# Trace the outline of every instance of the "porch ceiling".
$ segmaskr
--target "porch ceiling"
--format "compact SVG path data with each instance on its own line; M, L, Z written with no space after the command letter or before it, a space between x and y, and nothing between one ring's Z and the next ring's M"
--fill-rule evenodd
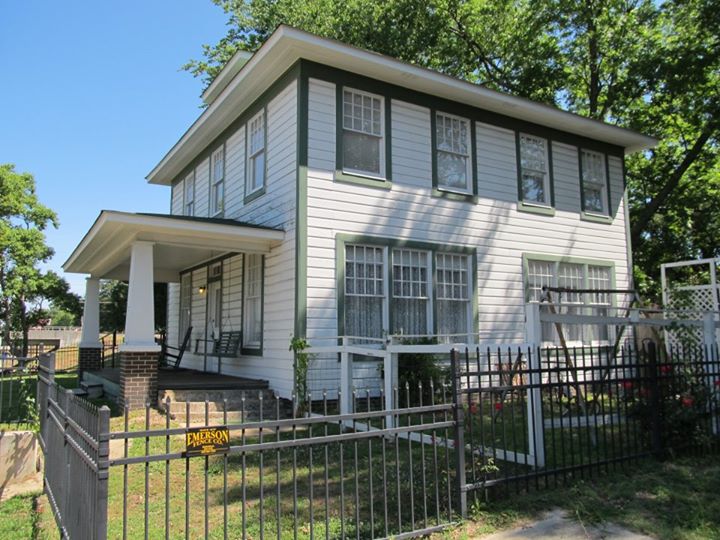
M266 253L285 238L282 230L258 226L227 219L203 218L154 214L138 214L103 210L83 239L63 265L65 272L90 274L92 277L127 280L129 275L131 245L136 241L154 242L153 258L154 262L153 272L155 282L178 282L180 271L225 254L237 252Z

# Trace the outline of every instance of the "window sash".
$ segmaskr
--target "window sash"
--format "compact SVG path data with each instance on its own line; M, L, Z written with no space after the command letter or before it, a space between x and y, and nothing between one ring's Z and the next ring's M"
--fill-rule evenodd
M185 177L183 190L184 198L184 215L189 216L193 216L194 214L195 182L195 178L194 171Z
M263 188L265 184L266 172L266 115L264 109L248 122L248 136L247 181L247 193L251 194Z
M244 306L243 313L244 323L243 344L244 348L260 349L262 338L262 285L263 279L262 272L263 264L262 255L258 254L246 254L245 272L244 279Z
M192 321L192 273L181 274L180 281L179 315L178 338L178 347L182 345L182 341Z
M435 112L435 138L436 168L437 184L439 188L466 193L471 193L472 166L471 153L472 144L470 129L472 124L468 119L440 112Z
M385 177L385 126L384 97L350 88L342 88L342 95L342 167L345 172L380 178Z
M559 261L546 261L538 259L528 259L526 273L526 294L529 302L540 302L542 286L582 289L610 289L612 281L612 267L605 265L595 265L591 263L571 263ZM556 293L553 297L553 301L562 304L557 308L559 313L567 314L598 313L598 308L613 306L610 293L582 293L564 292L559 298ZM608 342L609 336L608 325L587 325L573 324L562 327L566 341L570 344L584 345ZM554 323L542 323L542 340L546 343L558 343L558 337Z
M224 159L224 147L221 147L212 153L211 166L211 206L213 214L217 214L222 212L224 208L224 170L225 166Z
M385 327L384 314L386 299L384 283L385 275L385 251L383 247L359 244L345 244L345 278L344 286L346 299L344 313L345 333L352 336L381 338Z
M583 149L581 152L581 177L583 193L583 211L595 212L603 214L607 214L609 207L607 192L607 176L605 160L603 154ZM598 192L598 198L590 197L590 192ZM591 201L597 202L597 205L591 206Z
M521 200L528 203L549 206L551 202L549 166L548 140L526 134L519 134ZM534 191L537 196L532 196Z

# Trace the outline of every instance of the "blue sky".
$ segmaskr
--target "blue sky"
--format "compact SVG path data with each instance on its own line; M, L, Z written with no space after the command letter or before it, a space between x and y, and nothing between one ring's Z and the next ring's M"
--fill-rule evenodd
M60 229L47 232L48 242L57 252L48 266L62 274L61 266L102 209L147 212L168 212L170 188L146 185L145 176L200 113L202 81L179 69L188 59L201 57L201 44L217 42L225 33L227 16L209 0L127 0L123 2L0 1L0 163L15 163L18 170L35 175L40 200L59 214ZM84 275L64 274L76 293L84 294Z

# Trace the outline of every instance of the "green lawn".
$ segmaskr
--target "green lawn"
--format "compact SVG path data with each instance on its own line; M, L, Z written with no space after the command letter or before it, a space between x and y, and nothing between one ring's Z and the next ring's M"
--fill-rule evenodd
M554 508L563 508L584 524L616 523L636 532L645 534L664 540L708 540L720 538L720 458L715 455L701 458L687 458L664 462L648 460L638 464L632 463L617 472L592 480L582 480L561 488L522 495L514 495L487 503L475 503L471 509L471 521L437 538L472 538L525 523Z

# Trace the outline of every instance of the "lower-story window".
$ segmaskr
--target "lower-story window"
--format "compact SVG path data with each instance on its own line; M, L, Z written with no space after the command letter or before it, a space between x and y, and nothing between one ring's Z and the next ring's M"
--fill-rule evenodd
M467 334L470 328L468 324L471 312L470 295L472 291L470 285L470 265L467 255L439 253L436 255L437 307L437 334L445 335Z
M611 296L608 292L577 292L577 290L606 290L612 288L612 279L613 267L611 263L597 263L574 260L567 261L531 255L526 257L526 298L531 302L538 302L542 301L542 287L564 288L569 290L549 293L558 313L573 315L606 315L612 303ZM609 338L608 325L601 325L562 324L562 331L564 338L569 346L575 346L606 343ZM542 323L542 340L546 343L559 344L559 337L555 323L546 322Z
M178 340L178 347L180 347L187 331L191 324L192 288L192 273L186 273L181 275L180 290L180 310L179 317Z
M422 245L422 249L409 245L395 248L367 243L346 243L344 247L345 262L344 269L344 310L341 315L344 326L342 333L347 336L381 338L386 333L413 336L442 335L455 335L464 341L473 330L472 305L474 282L472 278L472 256L465 253L446 253L439 245L437 250Z
M243 349L257 350L258 352L262 347L262 299L263 277L263 256L259 254L247 254L245 258L243 307L244 324L243 331Z

